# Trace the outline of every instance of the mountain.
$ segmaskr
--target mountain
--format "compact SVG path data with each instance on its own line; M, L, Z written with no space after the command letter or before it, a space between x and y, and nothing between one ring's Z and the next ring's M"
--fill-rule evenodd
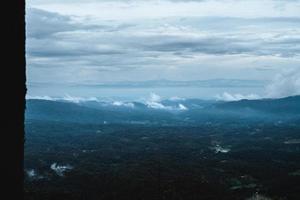
M61 101L41 100L34 99L30 99L26 101L26 110L25 114L27 119L54 121L72 122L81 123L104 123L108 122L112 123L129 122L131 123L165 121L164 120L173 118L172 114L163 110L152 110L152 112L148 112L148 108L144 104L136 103L134 108L123 106L118 106L112 105L105 103L89 101L87 102L77 103Z
M300 115L300 95L298 96L293 96L277 99L271 99L249 100L243 100L231 102L227 102L220 104L217 105L218 108L228 110L238 110L243 111L250 110L279 115Z
M103 122L107 115L109 115L111 119L117 115L113 112L108 112L104 110L100 112L94 109L81 106L74 103L69 102L65 102L45 100L39 100L31 99L26 101L26 119L32 119L52 121L76 122L81 123L98 123Z
M249 123L262 121L269 122L296 120L300 120L300 96L294 96L285 98L277 99L243 100L230 102L218 101L207 101L196 99L191 99L165 100L157 102L109 102L87 101L76 103L65 101L59 101L41 100L33 99L27 100L26 120L38 120L57 121L83 123L129 123L152 124L193 124L209 122L225 122L243 120L243 122L248 121Z

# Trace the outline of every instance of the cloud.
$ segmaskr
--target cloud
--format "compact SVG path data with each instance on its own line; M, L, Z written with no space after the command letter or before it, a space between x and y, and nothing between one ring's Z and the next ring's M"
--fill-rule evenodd
M170 106L166 106L161 103L157 102L153 102L149 101L145 104L150 108L156 109L171 110L172 110L172 107Z
M149 108L156 109L166 110L173 111L183 111L188 110L188 108L182 104L180 103L179 102L178 106L173 106L165 105L161 102L162 100L162 98L158 95L154 93L150 93L150 97L149 98L145 103Z
M215 151L215 153L227 153L231 151L231 149L229 148L225 148L217 144L218 145L216 145L210 149L216 150Z
M83 101L97 101L98 103L98 99L95 97L88 97L90 98L77 97L71 96L67 94L65 96L60 99L62 100L69 101L75 103L79 103Z
M254 194L250 197L245 200L272 200L272 199L266 196L260 194L259 195L257 191L255 194Z
M266 97L273 98L278 98L296 95L300 95L300 68L289 68L276 75L272 81L266 88Z
M170 30L162 32L157 32L146 34L142 36L136 36L136 42L135 47L144 51L161 52L169 52L174 54L187 55L199 54L218 55L239 55L272 56L284 57L299 56L300 54L300 39L299 35L300 31L290 32L284 35L283 31L278 30L267 34L263 32L248 30L237 30L234 32L227 33L226 31L219 33L211 31L206 32L198 30L187 29L179 31L175 34ZM215 19L210 23L213 23L219 19Z
M172 97L170 97L169 100L172 101L183 101L186 99L181 97L175 96Z
M53 101L57 99L49 96L34 96L26 95L26 99L33 99L42 100L46 100Z
M34 38L38 39L47 38L54 36L59 33L74 31L82 30L103 29L107 29L110 28L106 26L92 25L86 25L82 23L74 21L71 16L65 15L60 14L55 12L50 12L45 10L34 8L27 8L26 13L26 36L30 38Z
M121 106L133 108L136 106L132 103L130 102L126 103L128 102L116 101L115 101L111 103L113 104L112 105L117 106Z
M167 106L163 105L160 101L162 100L160 96L152 92L151 94L150 92L150 96L149 98L146 102L146 104L149 108L158 109L172 110L172 107L171 106Z
M75 103L78 103L88 101L94 101L99 102L98 98L94 97L79 97L73 96L66 94L64 96L60 97L41 96L32 96L28 95L27 94L26 99L34 99L41 100L58 101L67 101Z
M28 41L30 43L27 47L27 55L29 56L45 58L60 58L65 57L64 59L65 61L76 60L76 58L84 58L88 60L88 57L93 56L108 55L121 54L123 53L114 48L110 46L100 45L91 46L87 43L80 44L79 41L75 42L76 41L69 41L58 38L46 38L42 40L32 39L34 38L29 38Z
M129 26L125 24L110 25L98 24L90 24L84 20L74 20L72 16L64 15L57 13L34 8L28 8L26 18L26 33L27 37L26 44L26 53L29 66L44 66L48 67L55 66L57 67L69 65L90 66L95 66L94 56L109 56L117 54L122 54L119 47L106 42L104 44L99 38L107 32L110 33L121 29L125 29Z
M33 169L29 169L31 170L26 170L27 175L31 178L32 177L36 176L36 171Z
M226 16L253 17L276 15L290 16L297 15L299 1L269 0L191 0L146 0L102 0L104 1L89 0L85 1L81 0L60 2L55 0L53 1L48 0L42 1L32 0L28 2L29 6L40 7L62 12L66 12L69 14L83 14L88 15L101 16L101 19L119 19L117 20L137 18L140 17L141 19L150 18L161 18L180 15L183 16L213 16L217 15ZM154 9L156 12L152 13Z
M147 20L143 23L136 21L132 21L130 26L119 22L105 22L94 24L89 24L85 21L76 21L70 16L33 8L27 10L27 52L29 56L42 57L68 57L58 61L78 60L78 57L87 61L81 64L94 66L105 65L107 66L116 65L138 65L144 64L149 62L153 63L156 59L149 60L149 54L153 56L168 52L179 55L184 56L197 53L218 55L239 54L270 55L289 56L298 55L300 50L299 43L300 43L299 32L291 33L287 30L277 31L267 35L259 29L271 24L286 23L283 27L289 24L292 27L300 22L298 18L262 18L250 19L221 17L205 18L197 17L187 18L187 20L181 21L179 16L176 20L163 19L161 24ZM241 32L240 28L255 24L259 26L246 31ZM213 27L224 27L217 32ZM129 55L138 58L137 59L127 59ZM117 55L112 59L107 59L107 57L112 55ZM233 31L226 31L229 25Z
M38 179L42 179L45 177L43 176L38 174L36 170L34 169L29 169L25 170L25 171L29 179L33 180Z
M53 170L58 176L64 176L64 174L65 172L70 170L74 168L73 167L69 165L58 165L57 163L53 163L50 167L52 171Z
M188 110L188 108L182 104L179 104L179 110Z
M222 93L224 94L218 95L216 97L217 100L230 101L236 101L244 99L252 100L256 99L260 99L261 97L259 95L253 94L244 95L242 94L231 94L227 92Z
M40 38L48 37L56 33L65 31L76 30L76 26L71 23L71 18L68 16L61 15L57 13L44 11L44 10L32 8L28 8L26 11L26 35L27 37Z
M223 78L253 79L255 77L269 79L277 69L292 65L300 64L300 43L299 12L295 12L299 6L296 1L285 3L284 10L280 12L273 8L275 1L267 0L263 3L257 0L251 1L216 0L192 1L169 0L155 1L136 1L116 0L98 1L94 0L60 1L36 1L32 0L27 2L26 19L26 29L27 33L26 48L28 82L77 82L78 84L86 82L113 82L130 80L141 81L148 79L193 80ZM272 65L275 63L274 70L265 70L261 66ZM35 90L45 90L44 86Z
M150 97L149 101L154 102L160 102L161 101L161 97L158 95L152 92L151 94L150 92Z
M108 45L93 45L89 42L84 42L78 38L84 33L88 34L97 32L98 31L111 31L116 28L105 25L88 25L83 21L74 21L71 16L63 15L56 13L33 8L29 8L27 11L26 20L26 31L27 39L26 44L27 56L32 57L57 57L55 58L64 57L73 59L77 57L81 57L95 55L106 55L119 54L121 52L114 48L113 49Z

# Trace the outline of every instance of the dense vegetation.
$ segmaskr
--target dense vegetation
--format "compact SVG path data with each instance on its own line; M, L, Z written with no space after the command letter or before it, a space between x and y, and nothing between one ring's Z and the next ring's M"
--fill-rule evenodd
M104 107L93 102L77 104L62 102L31 100L26 115L25 178L25 199L31 200L80 199L89 199L93 200L106 199L146 199L170 199L175 200L214 199L235 200L246 199L256 194L260 194L271 199L281 199L296 200L300 199L300 113L295 110L299 104L272 102L270 106L277 104L277 108L285 105L285 109L270 109L265 103L249 101L246 106L244 101L232 103L220 103L196 101L184 102L190 110L184 111L167 111L148 109L141 104L136 104L134 112L128 108ZM170 105L175 102L165 102L165 105ZM292 105L294 109L288 110ZM292 100L284 99L283 102Z

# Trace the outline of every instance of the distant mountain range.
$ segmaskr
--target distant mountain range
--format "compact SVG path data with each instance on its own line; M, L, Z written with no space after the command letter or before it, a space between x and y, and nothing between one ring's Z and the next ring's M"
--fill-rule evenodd
M223 109L230 110L234 109L237 110L244 110L249 109L263 112L276 114L283 115L287 115L292 114L299 115L300 113L300 96L290 96L292 97L288 97L277 99L270 99L250 100L246 100L246 99L238 101L232 102L228 102L221 104L217 106Z
M210 101L195 99L189 99L167 100L152 102L109 102L85 101L78 103L74 103L66 101L55 101L31 99L27 100L26 120L38 120L57 121L83 123L140 123L145 124L149 123L160 124L201 123L204 122L233 120L248 120L249 122L262 121L270 122L281 121L300 121L300 96L294 96L278 99L243 100L231 102L217 101Z

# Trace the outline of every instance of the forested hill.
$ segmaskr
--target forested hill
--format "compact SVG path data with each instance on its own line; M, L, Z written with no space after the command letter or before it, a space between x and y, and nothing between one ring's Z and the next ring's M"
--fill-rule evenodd
M193 99L153 102L107 102L87 101L76 103L68 101L55 101L31 99L27 100L26 119L72 122L81 123L137 123L146 124L150 123L161 124L176 124L181 123L186 124L204 122L234 120L242 119L252 121L271 121L300 120L300 96L294 96L278 99L243 100L230 102L220 101L206 101Z

